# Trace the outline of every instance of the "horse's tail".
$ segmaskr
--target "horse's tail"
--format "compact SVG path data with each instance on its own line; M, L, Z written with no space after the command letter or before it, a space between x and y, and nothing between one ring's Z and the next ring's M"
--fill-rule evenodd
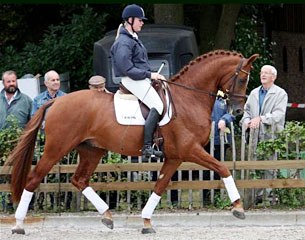
M31 168L34 152L36 139L38 131L42 122L43 122L46 110L49 107L53 104L55 100L49 101L40 108L27 124L22 135L21 136L16 146L10 155L5 163L5 166L13 165L12 171L11 182L11 187L13 199L14 202L18 202L20 199L27 180L27 177Z

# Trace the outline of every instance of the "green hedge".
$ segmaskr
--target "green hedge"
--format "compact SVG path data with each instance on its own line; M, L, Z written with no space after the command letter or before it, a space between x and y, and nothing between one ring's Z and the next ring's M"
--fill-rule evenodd
M43 36L42 40L39 44L27 43L23 49L19 52L12 46L6 47L3 51L3 56L0 60L0 69L2 72L10 69L17 71L18 77L28 73L44 75L48 70L53 69L60 73L69 72L71 84L71 91L86 88L89 77L93 74L93 44L103 37L105 29L104 23L105 23L106 14L100 15L96 14L90 7L84 7L82 14L71 16L71 22L68 24L51 25Z

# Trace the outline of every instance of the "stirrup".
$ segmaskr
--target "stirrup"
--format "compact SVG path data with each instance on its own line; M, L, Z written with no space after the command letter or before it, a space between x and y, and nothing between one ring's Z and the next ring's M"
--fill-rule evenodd
M152 146L153 151L153 155L155 155L151 157L160 157L158 158L163 157L163 152L159 149L158 145L154 143Z
M162 150L161 152L159 149L155 150L154 147L159 147L154 144L155 145L151 146L147 145L143 147L142 152L142 159L143 161L147 161L150 158L154 159L155 158L159 158L163 156Z

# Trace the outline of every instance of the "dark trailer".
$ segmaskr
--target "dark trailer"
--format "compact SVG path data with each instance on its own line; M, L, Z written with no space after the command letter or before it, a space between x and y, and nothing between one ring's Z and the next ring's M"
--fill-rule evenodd
M167 79L178 72L181 68L187 64L199 54L198 47L196 41L195 35L192 28L184 26L168 25L146 24L139 34L139 37L148 51L148 57L153 71L157 71L163 62L166 62L161 72ZM112 68L110 52L110 49L114 41L117 30L112 30L114 31L107 32L102 39L94 43L94 47L93 66L95 74L103 76L106 78L106 88L114 93L117 90L120 82L120 78L115 77Z

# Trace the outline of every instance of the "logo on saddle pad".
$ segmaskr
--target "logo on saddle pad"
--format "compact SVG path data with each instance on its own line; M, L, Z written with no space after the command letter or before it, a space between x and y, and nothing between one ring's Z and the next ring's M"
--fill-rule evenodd
M119 90L115 93L114 98L114 105L116 118L119 124L126 125L144 125L145 123L145 119L142 113L140 104L144 104L145 103L140 103L137 97L131 94L124 94ZM166 124L170 121L172 115L172 111L171 106L169 102L168 94L166 94L166 100L167 106L169 106L165 114L163 114L163 117L159 123L159 126L162 126Z

